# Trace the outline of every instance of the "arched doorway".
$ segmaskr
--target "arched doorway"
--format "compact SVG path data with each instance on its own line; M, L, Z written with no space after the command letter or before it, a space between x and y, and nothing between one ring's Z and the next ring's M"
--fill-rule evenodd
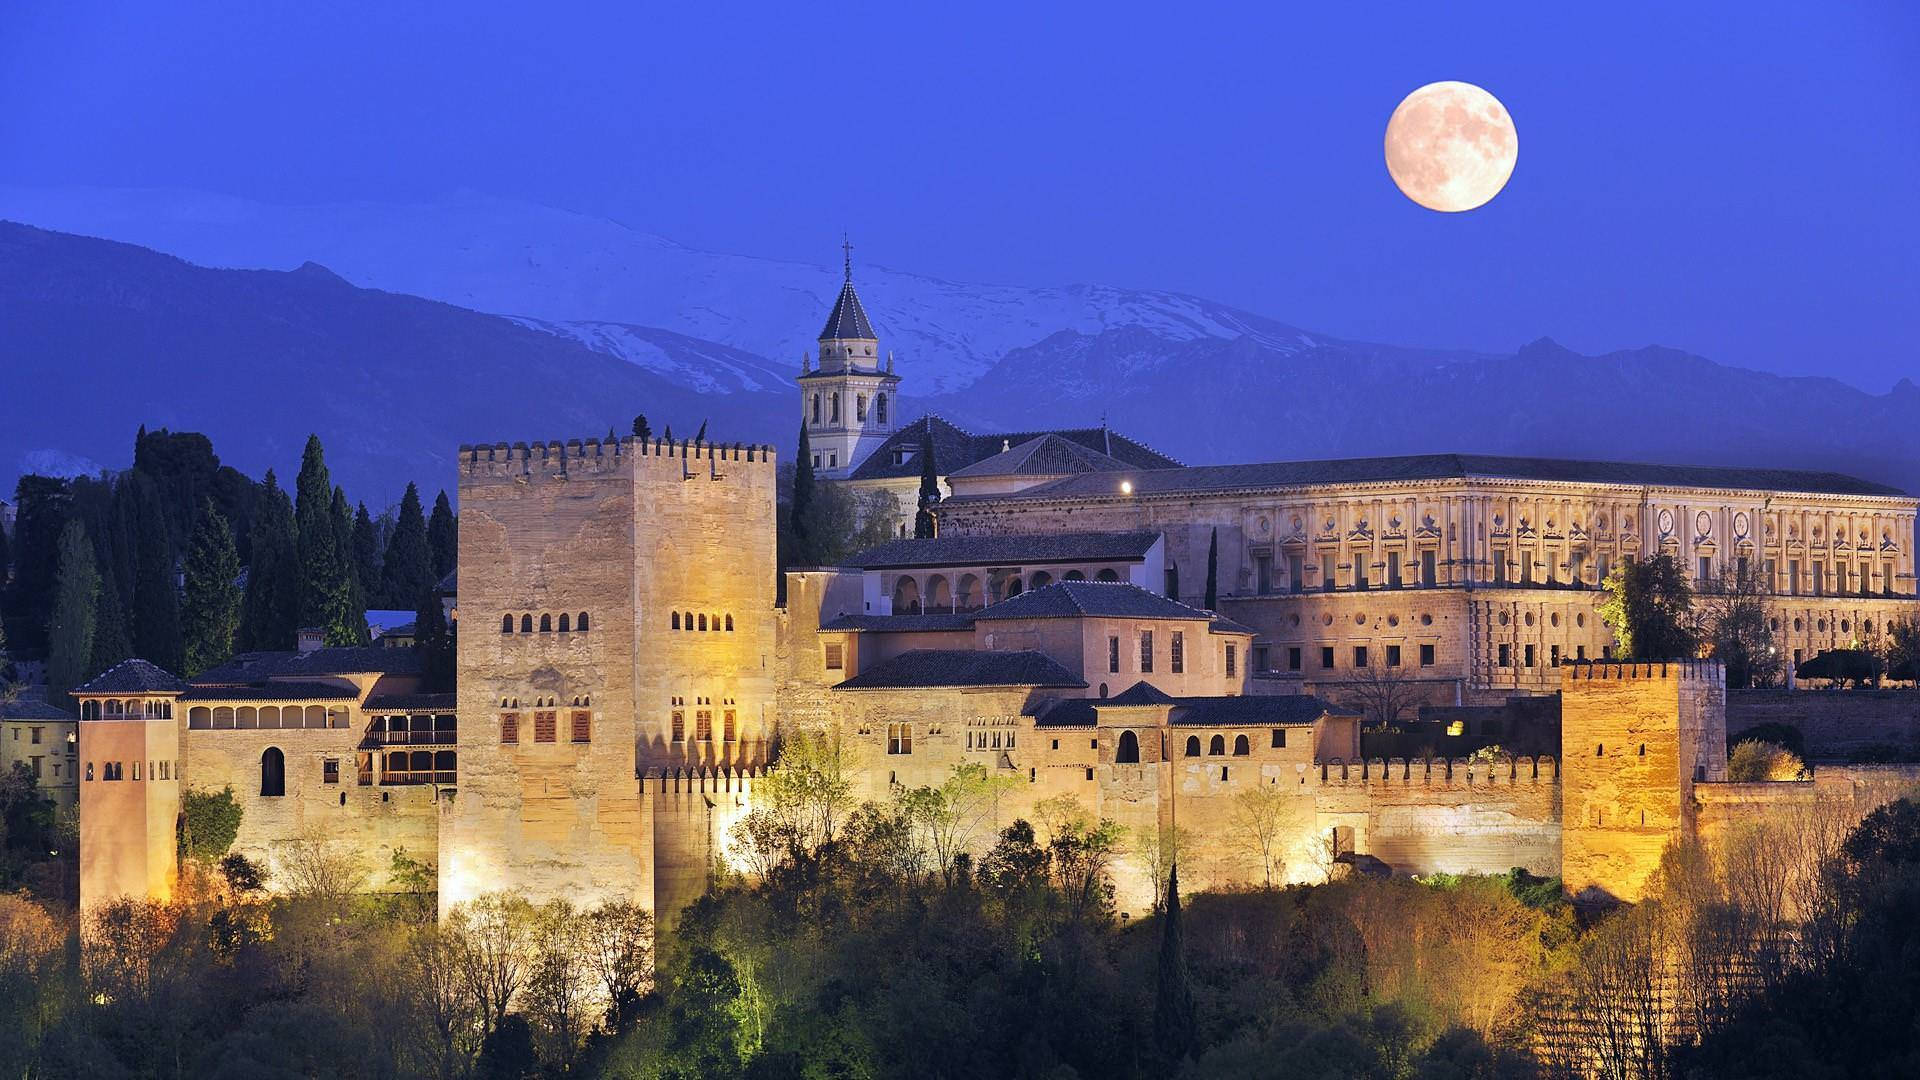
M1140 760L1140 753L1138 739L1133 731L1122 731L1116 751L1116 763L1123 764L1137 764Z
M909 576L903 576L896 581L893 597L893 614L918 614L921 610L919 589L916 580Z
M280 797L285 795L285 763L283 751L276 747L268 747L264 752L261 759L261 778L260 795L264 797Z

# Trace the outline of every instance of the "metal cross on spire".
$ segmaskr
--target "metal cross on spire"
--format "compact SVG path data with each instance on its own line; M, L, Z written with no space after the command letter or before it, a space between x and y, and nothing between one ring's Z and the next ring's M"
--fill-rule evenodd
M851 253L853 246L848 238L846 233L843 232L843 247L845 280L851 282Z

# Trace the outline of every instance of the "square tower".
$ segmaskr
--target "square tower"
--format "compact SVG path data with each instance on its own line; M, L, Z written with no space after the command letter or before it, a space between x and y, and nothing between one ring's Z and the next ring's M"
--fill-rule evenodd
M179 696L188 689L184 683L146 660L125 660L71 692L81 711L78 727L80 854L80 904L83 912L120 898L170 900L177 879L176 830L181 804L179 785L180 739L174 713Z
M1669 843L1695 829L1693 784L1726 779L1724 666L1711 661L1683 661L1574 663L1562 666L1562 876L1569 893L1608 896L1629 901L1639 899Z
M639 776L667 768L744 766L764 758L771 735L774 679L774 457L769 449L627 440L461 448L461 633L458 639L461 783L440 817L442 910L482 893L507 890L537 901L561 896L587 906L609 898L654 903L653 827Z

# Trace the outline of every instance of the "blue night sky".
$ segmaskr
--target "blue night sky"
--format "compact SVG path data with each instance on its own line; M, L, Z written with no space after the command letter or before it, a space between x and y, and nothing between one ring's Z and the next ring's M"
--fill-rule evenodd
M956 279L1044 284L1089 281L1194 292L1327 333L1369 340L1507 351L1543 334L1587 353L1658 342L1766 371L1835 375L1876 392L1920 367L1920 4L1578 5L1606 17L1577 17L1554 5L1363 4L1086 6L896 4L857 10L820 4L164 3L10 0L0 12L0 185L187 187L276 202L430 199L462 187L607 216L696 247L829 263L845 226L866 260ZM1499 199L1465 216L1428 213L1399 196L1382 166L1381 136L1392 107L1414 87L1442 78L1477 82L1504 100L1519 126L1519 168Z

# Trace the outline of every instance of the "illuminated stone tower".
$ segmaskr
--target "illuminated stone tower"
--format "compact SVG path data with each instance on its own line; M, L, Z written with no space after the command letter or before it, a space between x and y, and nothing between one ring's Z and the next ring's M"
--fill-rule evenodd
M121 662L72 692L82 714L78 725L80 854L80 900L83 911L122 897L165 901L171 897L177 876L175 829L180 809L180 739L173 710L187 685L149 662L135 659Z
M807 428L816 475L823 479L844 479L898 427L897 377L889 353L883 367L878 338L853 287L848 243L843 286L820 335L818 367L805 355L799 380L804 423Z
M1712 661L1574 663L1562 665L1562 875L1567 891L1577 896L1594 890L1627 901L1638 900L1668 843L1695 830L1694 784L1726 780L1725 667Z
M775 457L769 448L623 440L462 447L460 486L459 787L441 808L440 897L443 910L484 892L508 891L538 901L563 897L586 907L608 898L666 907L703 883L705 863L677 854L681 828L724 835L732 803L671 823L663 856L653 800L663 774L756 769L768 753L773 725ZM678 876L692 859L692 884L663 901L655 868L665 865Z

